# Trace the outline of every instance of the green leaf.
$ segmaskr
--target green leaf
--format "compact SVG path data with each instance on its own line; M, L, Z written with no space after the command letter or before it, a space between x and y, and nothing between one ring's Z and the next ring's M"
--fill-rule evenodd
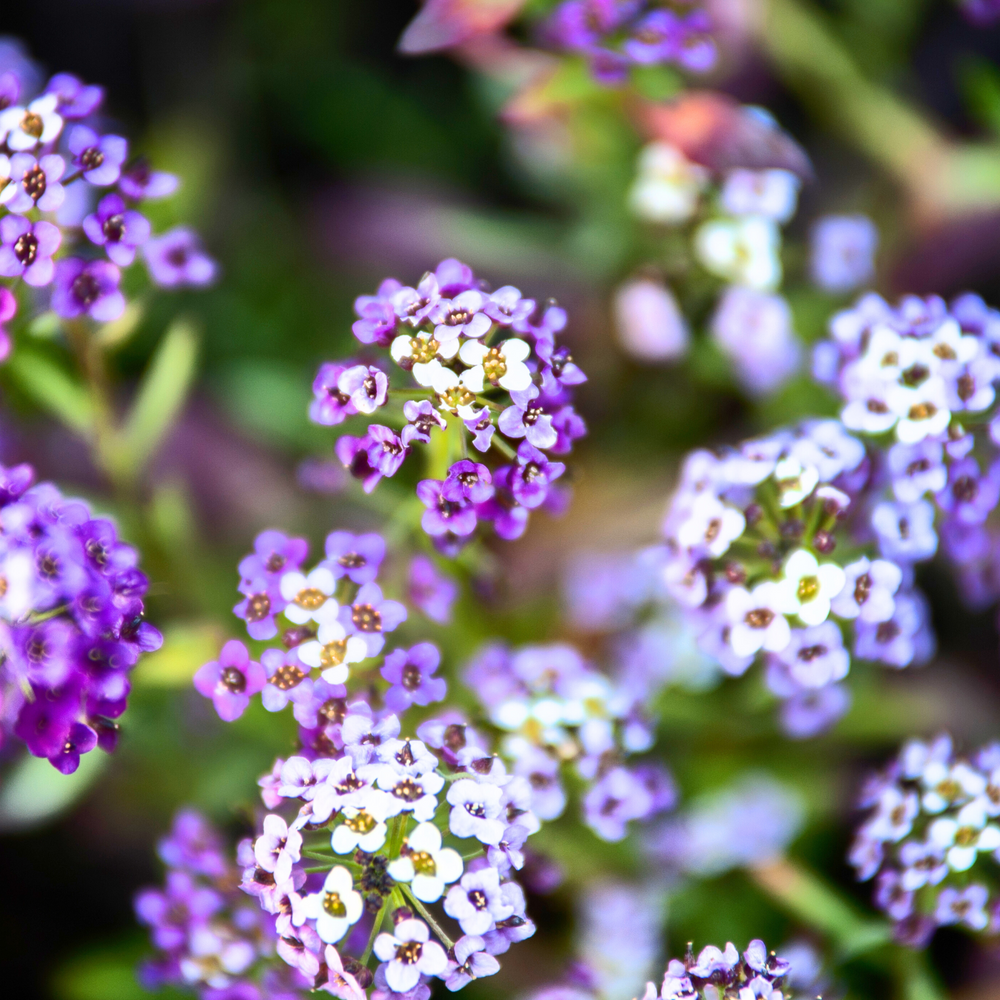
M1000 135L1000 69L988 60L969 56L960 66L960 83L966 105L972 117L995 135Z
M163 338L146 372L130 412L121 431L117 459L133 478L155 451L175 420L185 401L194 373L199 339L190 321L182 318L174 322Z
M78 771L66 776L55 769L47 759L27 756L16 763L5 779L0 794L0 830L26 829L48 821L72 805L89 787L104 768L108 758L102 753L92 752L82 755Z
M91 433L94 423L94 407L90 396L85 388L48 357L35 351L21 347L12 356L6 367L20 388L38 404L80 435L87 436Z
M164 628L164 643L160 650L144 656L132 676L136 687L181 688L190 686L193 675L203 664L216 657L225 639L225 635L215 622L186 622L172 625Z

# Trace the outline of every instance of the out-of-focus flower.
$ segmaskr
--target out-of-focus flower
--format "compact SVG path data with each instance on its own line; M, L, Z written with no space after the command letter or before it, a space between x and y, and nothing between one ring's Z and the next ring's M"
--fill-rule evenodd
M218 270L217 264L203 250L200 240L193 230L183 227L178 227L162 235L148 239L143 248L144 255L151 277L155 283L163 287L202 286L209 284L215 280Z
M629 193L629 204L635 214L646 221L664 224L676 224L688 221L696 212L701 195L708 183L708 173L701 167L691 162L674 146L661 142L648 144L641 152L638 163L638 176Z
M852 291L870 282L875 274L875 254L878 244L878 232L874 224L868 217L861 215L836 216L831 214L817 221L811 232L810 271L813 282L825 291L837 294Z
M665 285L649 279L637 279L622 285L615 294L614 311L618 338L626 352L640 361L654 362L675 360L687 352L690 338L686 322L673 295Z
M706 222L696 231L694 246L698 259L708 271L732 283L761 291L773 290L781 282L782 270L778 253L780 238L776 223L770 219L758 216L746 216L738 219L718 219Z

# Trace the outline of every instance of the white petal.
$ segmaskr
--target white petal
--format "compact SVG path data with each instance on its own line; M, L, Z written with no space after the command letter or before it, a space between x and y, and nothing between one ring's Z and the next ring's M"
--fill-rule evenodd
M825 621L829 615L830 607L830 601L823 597L817 597L812 600L802 604L798 612L800 619L806 624L812 626L818 625Z
M402 882L411 882L415 876L415 871L411 860L407 857L403 856L390 863L387 867L387 871L390 876L397 881Z
M955 871L966 871L973 865L976 859L977 853L975 847L960 847L956 846L949 849L947 856L947 860L950 867Z
M477 340L468 340L463 343L459 352L459 358L468 366L473 367L481 364L489 349L481 342Z
M392 935L385 933L380 933L376 939L373 948L375 955L382 961L389 961L394 958L397 941Z
M353 636L347 640L344 663L356 663L364 660L367 656L367 646L363 639L357 636Z
M458 852L450 848L443 848L435 857L438 876L446 883L452 883L462 876L463 869L463 861Z
M485 374L482 365L465 370L460 379L461 383L472 393L479 393L483 391Z
M439 829L431 823L421 823L408 837L409 846L415 851L423 851L433 855L441 849L442 838Z
M390 350L391 355L394 360L398 362L403 358L412 356L413 351L410 337L405 335L394 338Z
M942 818L935 821L930 827L928 833L930 842L939 847L947 847L953 844L958 827L958 825L954 820L946 818Z
M301 625L305 624L311 620L311 612L293 603L289 603L286 607L283 612L286 618L295 624Z
M321 673L321 678L329 684L344 684L349 676L349 669L345 662L328 668Z
M325 617L325 606L320 610L324 611L324 616L319 622L317 637L320 644L325 645L330 643L343 641L346 635L344 627L340 623L335 617Z
M283 598L287 601L292 601L299 592L307 587L307 582L306 578L302 573L296 572L291 572L286 574L281 578L280 587L280 591Z
M504 341L501 347L503 355L507 359L508 365L512 362L516 363L524 361L530 353L530 347L525 341L515 338Z
M428 903L437 901L444 892L444 882L439 877L422 874L417 874L412 880L412 890L417 899Z
M525 364L520 361L508 362L506 374L498 379L498 384L509 391L521 391L528 388L531 383L531 373Z
M321 658L322 644L316 640L310 640L297 647L297 653L300 661L305 665L314 668L321 666Z
M338 854L348 854L352 853L357 849L358 843L357 835L344 824L340 824L334 830L331 839L331 847L334 852Z
M336 584L334 577L330 569L324 566L317 566L309 573L307 578L308 586L318 590L328 597L333 594Z

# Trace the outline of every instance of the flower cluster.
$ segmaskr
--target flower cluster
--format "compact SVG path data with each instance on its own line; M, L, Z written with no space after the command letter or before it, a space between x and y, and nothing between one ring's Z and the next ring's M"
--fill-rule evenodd
M824 729L848 709L849 696L842 684L853 656L899 668L928 659L934 649L924 599L912 585L912 564L934 554L937 544L929 505L880 502L872 486L872 461L863 445L834 420L814 421L716 454L698 450L687 459L663 526L668 548L663 575L670 593L685 610L703 650L713 655L728 674L741 675L760 657L766 662L766 685L783 701L782 722L791 736L806 737Z
M178 187L175 176L151 170L146 161L131 156L127 138L104 131L98 114L105 94L99 86L86 85L70 73L55 74L39 94L28 92L29 80L17 71L0 66L0 197L0 277L11 279L11 287L51 288L50 306L62 319L106 322L120 317L126 305L121 288L122 269L132 265L141 249L152 281L159 286L204 285L212 280L217 267L204 253L195 234L184 227L153 237L148 219L140 212L142 201L166 197ZM7 289L0 289L0 323L12 318L17 303ZM10 339L0 326L0 356L10 353Z
M881 474L894 499L877 514L896 535L892 522L910 524L908 536L892 543L906 549L922 536L930 548L936 520L944 552L959 568L963 589L971 604L983 607L1000 597L1000 565L997 561L998 534L985 523L1000 499L1000 419L996 419L996 385L1000 377L1000 313L986 306L978 296L965 294L948 305L939 298L906 297L894 308L872 293L830 320L830 339L818 345L814 357L815 374L843 396L842 420L847 427L887 443Z
M631 66L674 65L693 73L706 73L715 66L717 59L716 45L710 34L713 25L704 9L688 0L563 0L550 15L543 28L544 40L554 48L583 55L588 61L594 78L602 83L614 85L626 81Z
M225 854L220 836L201 815L191 809L178 812L169 836L160 841L158 852L167 869L163 889L144 889L134 899L137 919L148 927L157 956L141 964L138 978L146 989L157 989L169 984L194 988L203 1000L214 1000L221 996L237 996L242 1000L260 1000L311 988L314 982L291 973L280 977L265 969L261 960L273 955L278 934L276 921L251 904L239 890L240 869ZM251 845L244 840L237 853L245 857Z
M768 951L763 941L758 939L750 942L742 956L730 941L723 950L711 945L704 947L696 958L690 950L684 960L671 959L667 966L662 984L659 991L654 983L649 982L642 1000L750 1000L757 997L766 1000L781 1000L784 981L790 970L789 962Z
M782 281L781 248L781 225L789 220L796 210L799 181L795 174L781 169L754 170L733 168L715 186L707 169L690 162L678 148L659 141L646 146L640 154L637 177L629 193L630 208L642 220L660 225L694 224L690 234L692 255L707 272L726 283L709 325L713 341L729 360L739 383L753 395L766 395L777 389L799 366L800 354L787 301L776 290Z
M875 903L895 921L897 938L915 947L923 947L939 926L954 925L989 934L1000 933L1000 882L997 868L1000 852L1000 744L990 744L967 759L955 754L950 737L945 734L928 743L914 739L904 746L896 759L866 785L859 805L870 811L858 831L848 856L860 881L875 879Z
M473 535L479 522L491 522L500 538L515 539L524 532L530 510L541 507L560 513L566 498L556 481L565 474L565 464L548 456L568 454L587 428L571 404L573 387L587 380L565 346L557 346L556 335L566 326L566 312L551 302L536 318L536 303L509 285L488 293L466 265L449 258L423 277L415 289L386 278L375 295L358 297L353 333L364 346L388 348L393 361L408 375L409 387L390 390L390 378L380 366L352 361L322 364L314 382L310 419L322 425L338 425L353 414L370 418L377 412L385 423L370 423L364 436L341 435L336 444L337 456L369 493L382 478L397 474L415 444L427 445L431 454L442 455L437 476L419 481L415 492L425 508L421 526L441 550L454 553ZM393 392L405 399L401 407L390 398ZM489 461L498 454L502 465Z
M33 756L46 757L62 773L71 773L79 767L80 756L98 746L110 753L117 743L118 727L113 721L124 712L130 688L129 674L143 652L158 649L163 639L143 618L143 598L149 582L138 568L138 552L120 541L112 521L93 517L85 501L64 497L52 483L33 485L34 471L28 465L0 469L0 735L20 738Z
M382 537L335 532L326 539L325 558L306 572L307 543L270 530L257 537L254 552L240 563L242 601L235 609L254 639L265 641L279 636L278 616L284 616L279 645L266 648L257 663L236 639L195 675L195 686L213 701L222 719L236 719L258 691L267 710L278 711L290 704L299 726L300 749L261 779L263 801L268 810L241 883L278 922L278 954L303 977L346 999L360 997L367 988L400 993L423 989L427 977L440 977L451 990L498 971L496 956L535 932L514 874L524 866L524 840L540 828L539 797L526 774L508 772L502 760L488 752L489 739L452 710L422 721L412 736L404 733L402 716L446 698L447 682L435 675L441 659L437 648L428 641L382 653L388 635L408 617L403 604L384 598L376 579L386 551ZM461 932L452 938L427 908L437 903ZM381 962L373 977L366 964L373 953ZM321 862L307 873L303 858Z
M589 786L583 798L584 820L599 837L610 842L625 838L629 822L648 819L672 807L676 796L671 776L661 765L646 763L627 765L626 756L650 749L655 738L651 727L640 711L649 689L614 682L588 664L574 648L561 644L528 646L512 651L498 643L481 650L465 671L465 682L476 694L495 726L506 733L499 748L515 775L526 777L533 791L530 807L541 820L553 820L564 812L567 799L561 776L562 765L572 761L577 773Z

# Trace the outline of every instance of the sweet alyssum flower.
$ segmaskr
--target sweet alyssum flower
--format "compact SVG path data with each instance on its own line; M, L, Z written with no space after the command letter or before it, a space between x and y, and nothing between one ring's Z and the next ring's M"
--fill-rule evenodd
M994 936L1000 929L1000 898L997 894L996 852L1000 847L1000 746L991 743L966 759L955 754L950 736L942 735L930 742L910 740L884 771L872 778L862 792L860 805L870 811L857 832L848 857L860 880L875 879L877 905L894 920L897 938L914 947L923 947L938 926L955 925Z
M360 296L356 302L355 336L364 345L387 348L399 372L389 371L380 363L326 363L317 372L309 418L330 427L358 415L371 419L363 436L341 435L334 449L344 465L371 492L382 478L395 476L414 452L444 448L447 460L438 477L421 480L416 493L426 509L421 524L440 550L451 555L474 535L480 523L492 523L497 534L506 539L518 538L526 528L528 509L543 506L555 513L561 508L562 485L554 485L566 467L547 456L567 454L587 429L572 406L572 389L587 379L565 346L556 346L556 336L566 324L565 312L552 303L540 311L513 286L504 286L490 295L465 264L448 258L412 288L387 278L374 296ZM523 439L536 450L525 452L517 443Z

